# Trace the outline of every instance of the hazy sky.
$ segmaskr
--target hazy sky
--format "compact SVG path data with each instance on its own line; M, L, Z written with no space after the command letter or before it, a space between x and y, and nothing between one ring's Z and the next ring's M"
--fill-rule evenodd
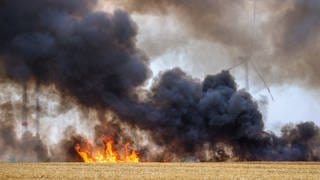
M222 3L217 5L229 11L231 6L236 13L237 19L232 22L233 16L222 15L224 20L216 24L226 29L226 36L229 33L237 39L242 32L248 37L253 36L252 41L255 48L259 49L251 56L265 80L270 84L270 88L274 97L274 101L272 101L257 73L250 66L250 93L259 101L267 99L268 103L267 107L264 111L266 123L266 128L278 131L283 125L291 122L295 123L305 121L314 121L319 124L320 107L318 102L317 87L313 88L309 82L305 82L303 76L311 76L307 80L315 78L313 73L306 71L301 73L295 72L296 67L298 63L309 64L310 59L302 57L301 60L294 60L290 58L299 56L287 52L288 50L284 50L280 54L288 53L282 56L275 53L279 43L270 42L273 37L278 35L271 34L272 29L268 29L269 26L280 25L286 24L286 21L294 21L289 18L290 14L293 19L307 28L313 27L312 25L306 26L304 22L300 22L296 14L301 15L300 11L296 12L297 7L302 7L301 1L292 0L288 0L278 4L279 8L273 11L276 2L272 0L266 1L256 1L255 6L252 0L245 0L238 4L230 2ZM213 74L225 69L232 67L239 63L239 56L248 56L245 52L251 53L243 48L236 42L232 42L232 40L219 37L219 33L212 35L214 38L205 35L215 23L210 24L210 16L213 16L211 21L215 21L214 16L219 16L214 13L201 14L201 10L196 10L188 11L187 5L180 5L178 0L172 2L177 5L171 7L169 3L150 3L150 11L146 10L149 5L147 1L141 1L141 5L132 3L132 1L118 1L131 11L131 15L139 28L138 45L150 57L151 62L150 66L155 77L159 72L175 67L179 67L193 76L202 79L208 74ZM244 66L239 66L231 71L238 83L240 88L244 88ZM112 2L106 1L101 8L107 11L111 11L116 8L124 8L123 6L115 5ZM298 47L300 52L300 56L311 51L319 45L307 42L309 49L304 50ZM209 20L208 26L201 26L203 23L188 22L200 17L199 21ZM305 19L300 19L300 21L307 21L312 24L312 20L304 20L319 15L310 13ZM304 4L312 4L316 8L320 5L315 1L309 0ZM294 45L290 45L294 41L286 40L289 44L283 49L289 49ZM169 9L162 12L161 7L170 6ZM234 44L230 45L224 41L229 40ZM227 32L237 28L238 26L239 30L232 32ZM290 62L291 60L292 64L287 66L285 62ZM290 36L290 29L287 34L282 36ZM267 29L270 35L265 34ZM127 7L130 3L135 5ZM289 67L282 71L281 68ZM180 10L178 5L183 6ZM294 31L292 36L296 37ZM199 13L193 16L192 13ZM320 34L315 34L316 38ZM196 3L195 8L199 7ZM311 30L305 30L307 33ZM297 78L293 76L302 76ZM281 70L273 70L278 68ZM291 72L293 80L291 79Z

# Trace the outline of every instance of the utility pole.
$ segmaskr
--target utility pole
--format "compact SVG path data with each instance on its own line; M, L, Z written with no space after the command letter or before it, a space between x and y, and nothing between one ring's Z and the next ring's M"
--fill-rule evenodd
M244 66L245 82L245 88L248 93L250 89L249 72L250 74L249 68L252 67L254 72L255 72L263 83L272 100L274 100L274 98L268 85L266 80L265 80L263 75L260 72L258 68L252 60L254 57L254 52L253 52L255 44L256 32L256 0L253 0L252 20L251 22L252 24L252 30L253 38L251 44L251 51L248 56L241 56L237 58L240 60L240 63L233 66L227 69L229 71L240 66Z
M40 137L40 114L41 108L40 110L39 94L39 82L36 82L35 92L36 94L36 115L35 119L36 131L36 136L39 137Z
M249 85L249 59L247 59L245 63L245 85L246 91L250 92L248 91L250 90L249 87L250 89Z
M25 82L24 81L22 85L23 87L22 104L22 118L21 116L22 120L21 122L23 134L24 133L27 131L28 131L28 120L27 122L28 114L28 110L27 105L28 101L27 88L27 83Z
M245 80L245 86L246 92L247 90L249 93L250 88L249 79L249 65L250 57L242 56L244 57L239 57L240 61L240 64L231 68L232 69L238 66L243 64L244 68Z

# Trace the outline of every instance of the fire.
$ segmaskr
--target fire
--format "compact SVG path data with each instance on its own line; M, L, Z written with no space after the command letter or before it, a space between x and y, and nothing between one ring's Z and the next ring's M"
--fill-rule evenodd
M103 137L102 136L102 140L104 143L104 149L98 148L93 148L93 146L88 142L90 141L86 141L82 144L76 144L74 148L79 155L83 160L84 162L88 163L92 163L97 162L97 163L118 162L132 162L136 163L139 162L139 157L137 153L133 150L130 147L130 143L126 143L121 149L120 151L116 151L113 146L114 142L113 140Z

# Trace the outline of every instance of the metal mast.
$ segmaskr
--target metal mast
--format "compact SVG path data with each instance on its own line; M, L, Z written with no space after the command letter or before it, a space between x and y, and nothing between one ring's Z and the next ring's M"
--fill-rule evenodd
M39 84L37 81L36 84L35 90L36 96L36 114L35 118L36 132L36 136L39 137L40 137L40 114L41 108L40 110L39 94Z
M22 85L23 87L22 104L22 117L21 115L22 120L21 122L23 133L27 131L28 129L28 110L27 105L28 101L27 88L27 83L25 82L24 81Z
M249 59L246 59L245 62L244 66L245 68L245 88L247 92L248 90L248 93L250 89L248 88L250 88L249 85Z

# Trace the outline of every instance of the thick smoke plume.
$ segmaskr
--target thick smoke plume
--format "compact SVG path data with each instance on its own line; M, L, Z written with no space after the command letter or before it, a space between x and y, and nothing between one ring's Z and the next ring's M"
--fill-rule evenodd
M140 89L149 76L148 59L136 45L137 26L126 12L119 10L110 13L95 11L96 0L33 0L26 3L21 0L1 1L0 11L0 62L3 68L2 79L21 84L35 81L38 86L54 86L60 92L63 97L71 97L75 100L75 104L83 109L93 109L97 111L97 118L100 123L95 130L95 136L108 135L121 142L123 138L135 139L125 134L136 129L149 135L149 143L161 147L162 152L154 155L152 151L147 149L140 149L142 159L150 161L178 161L190 159L204 161L247 160L319 160L320 130L314 123L308 122L283 128L283 136L279 137L270 132L265 132L261 114L257 105L248 93L243 90L238 90L236 83L227 70L215 75L209 75L202 81L193 78L177 68L164 72L157 78L149 91ZM74 149L74 144L84 140L72 127L66 130L65 137L57 146L55 151L51 153L50 161L75 161L80 160ZM15 124L13 118L2 116L7 124L1 124L1 147L16 147L17 138L13 132ZM105 121L105 112L112 112L117 120ZM42 162L50 154L40 154ZM44 152L45 148L40 140L41 151L36 152ZM212 32L220 32L219 26ZM228 41L222 38L218 41Z

